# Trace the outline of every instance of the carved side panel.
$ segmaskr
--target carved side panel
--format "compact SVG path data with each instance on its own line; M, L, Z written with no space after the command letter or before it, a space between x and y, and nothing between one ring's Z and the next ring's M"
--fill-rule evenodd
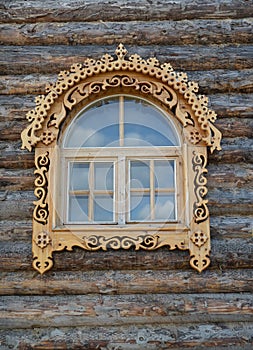
M50 215L49 184L50 162L50 150L46 151L42 149L37 149L35 159L35 166L36 168L34 172L36 176L35 183L35 188L34 193L38 200L34 202L35 207L33 214L33 267L41 273L41 274L48 270L53 266L52 251L52 240L50 236Z
M45 225L47 222L49 214L48 202L47 198L48 194L48 173L50 164L49 153L50 152L46 152L38 156L35 160L35 165L36 169L33 173L37 176L35 180L35 188L34 193L38 200L34 202L35 208L34 207L33 217L37 222Z
M191 266L200 272L210 264L210 232L209 213L207 205L208 200L205 197L207 193L207 180L205 176L207 172L206 166L207 160L206 151L205 147L199 147L192 151L192 149L190 155L191 169L189 166L190 178L193 178L193 187L190 202L190 208L192 208L192 212L191 231L189 234L189 246L191 258L190 261Z

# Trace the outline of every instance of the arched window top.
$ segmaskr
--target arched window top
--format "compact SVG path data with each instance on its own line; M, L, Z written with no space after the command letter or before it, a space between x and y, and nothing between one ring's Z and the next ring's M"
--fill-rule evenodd
M143 99L125 95L117 95L98 100L87 107L82 109L66 130L63 144L63 148L103 147L138 147L161 146L179 146L180 143L177 131L170 118L154 105Z

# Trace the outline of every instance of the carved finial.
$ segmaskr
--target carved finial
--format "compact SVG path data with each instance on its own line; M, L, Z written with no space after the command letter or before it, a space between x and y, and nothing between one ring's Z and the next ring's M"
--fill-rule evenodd
M128 52L122 43L120 43L117 48L115 52L115 53L117 56L119 60L123 60L125 56L126 56Z

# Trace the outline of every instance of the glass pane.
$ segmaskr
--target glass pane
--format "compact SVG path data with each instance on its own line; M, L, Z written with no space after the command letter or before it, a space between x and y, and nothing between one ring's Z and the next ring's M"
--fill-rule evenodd
M125 134L125 146L172 146L179 145L178 137L175 128L169 119L162 114L159 110L149 103L137 98L129 98L125 97L124 100L125 126L124 124Z
M131 194L130 207L130 220L133 221L145 221L150 220L150 196L148 195Z
M174 161L170 160L171 161L165 160L156 160L155 163L155 187L158 188L173 188L175 187L174 182Z
M72 190L87 190L89 187L88 183L89 167L89 163L70 163L70 184L69 189Z
M104 222L113 221L113 196L107 195L96 195L94 199L94 221L102 221Z
M131 188L149 188L150 186L150 174L149 165L150 164L139 161L131 161L130 164L130 172Z
M88 220L88 196L70 196L69 199L69 221L72 222L87 222Z
M113 190L113 163L108 163L98 162L94 164L95 174L95 189L98 190Z
M168 221L169 220L175 220L175 198L174 194L168 194L170 195L164 194L157 194L155 197L155 219L160 220Z
M65 142L64 147L103 147L119 146L119 97L100 100L82 112L80 114L69 127Z

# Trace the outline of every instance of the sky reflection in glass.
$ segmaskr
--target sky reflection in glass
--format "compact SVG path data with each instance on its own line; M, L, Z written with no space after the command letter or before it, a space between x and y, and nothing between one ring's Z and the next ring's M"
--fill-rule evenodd
M67 133L64 146L72 148L93 147L119 147L120 127L120 98L116 96L99 101L92 105L81 113L70 126ZM168 118L165 117L159 110L149 103L138 98L128 97L124 97L123 103L124 107L123 120L124 140L122 146L128 147L167 146L175 146L180 144L174 127Z

